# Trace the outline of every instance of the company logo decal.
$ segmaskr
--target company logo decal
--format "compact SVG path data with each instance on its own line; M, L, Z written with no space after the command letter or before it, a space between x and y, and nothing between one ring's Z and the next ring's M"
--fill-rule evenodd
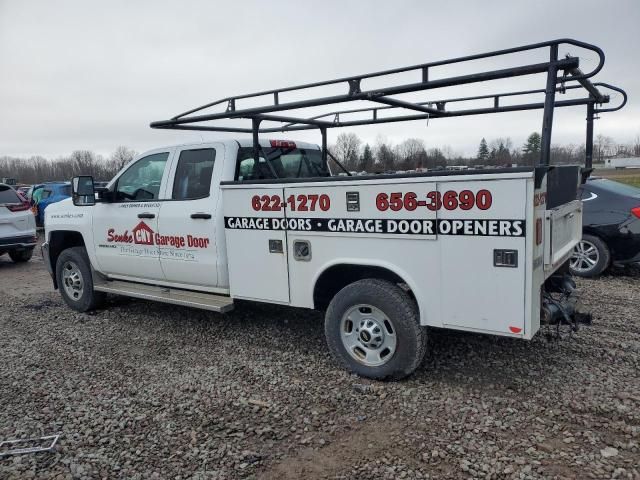
M458 235L481 236L520 237L525 236L525 220L513 219L452 220L446 219L381 219L299 218L229 217L225 217L225 228L230 229L306 231L344 233L366 233L425 235Z
M134 243L144 245L153 245L154 243L153 237L154 233L152 229L142 221L132 230L134 241Z
M163 235L156 232L143 221L142 221L130 231L126 230L118 234L114 228L109 228L107 232L107 243L114 243L164 247L179 249L183 248L200 249L208 248L211 240L207 237L200 237L188 234L186 235Z

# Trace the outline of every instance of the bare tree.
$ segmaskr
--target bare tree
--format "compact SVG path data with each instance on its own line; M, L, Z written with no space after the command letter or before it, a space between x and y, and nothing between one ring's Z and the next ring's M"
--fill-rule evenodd
M109 161L113 164L113 168L117 171L119 171L137 155L137 152L125 146L118 146L112 154Z
M338 135L336 142L332 149L334 154L343 165L349 170L355 170L358 168L361 140L357 135L351 132L346 132Z
M426 160L427 156L424 141L416 138L409 138L401 143L395 148L395 152L398 159L399 167L406 169L412 169L421 168L426 166Z
M16 178L20 183L33 184L49 181L62 181L69 180L73 177L80 174L91 175L97 180L109 180L117 171L112 162L107 161L101 156L86 150L76 150L68 157L61 157L54 160L36 156L28 158L0 157L0 177L9 177Z
M612 149L614 142L611 137L599 134L594 142L594 153L595 161L599 163L603 163L605 157L612 154Z

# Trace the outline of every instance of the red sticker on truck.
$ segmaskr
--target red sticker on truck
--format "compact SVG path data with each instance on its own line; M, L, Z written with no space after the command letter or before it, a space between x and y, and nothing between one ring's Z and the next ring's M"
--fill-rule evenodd
M493 200L492 193L486 189L481 189L476 192L466 189L461 191L448 190L444 192L436 191L430 191L420 196L414 192L394 192L388 193L384 192L378 193L375 199L376 208L380 211L414 211L420 208L425 208L432 211L445 210L461 210L466 211L476 208L483 211L491 208ZM331 207L331 198L326 194L306 194L290 195L284 198L276 194L272 195L252 195L251 204L254 211L281 211L285 210L302 212L313 211L328 211Z
M288 195L286 201L278 195L254 195L251 201L253 210L258 211L281 211L286 208L292 211L328 211L330 208L330 197L325 194L300 194L298 195Z
M546 204L547 192L538 192L540 193L535 193L534 198L534 207L537 207Z
M448 190L443 193L439 191L430 191L424 197L420 197L414 192L407 192L379 193L376 197L376 206L379 211L399 211L404 210L409 211L413 211L419 208L427 208L428 210L435 211L443 209L448 210L454 210L459 209L467 211L475 207L481 210L488 210L492 204L492 195L490 191L483 189L475 193L470 190L463 190L459 192Z

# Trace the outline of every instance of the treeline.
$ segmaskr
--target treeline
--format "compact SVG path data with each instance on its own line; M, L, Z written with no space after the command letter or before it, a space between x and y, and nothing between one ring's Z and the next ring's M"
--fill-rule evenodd
M47 181L66 181L77 175L92 175L96 181L104 181L109 180L128 162L136 156L136 152L124 146L119 146L108 158L87 150L78 150L73 152L68 156L55 159L47 159L41 156L35 156L28 158L21 158L5 156L0 158L0 178L7 177L16 179L19 183L30 184L41 183Z
M500 167L517 165L522 166L536 164L540 158L541 137L539 133L533 132L523 145L515 146L509 137L493 139L489 141L481 139L475 156L471 157L456 154L449 146L428 148L422 139L410 138L394 145L380 137L373 146L364 142L354 133L343 133L338 136L335 144L330 147L330 152L350 171L378 172L404 170L431 169L448 165L489 166ZM640 135L630 144L618 144L610 137L599 135L595 138L593 159L595 163L604 162L604 158L616 155L640 156ZM585 159L585 145L551 145L551 162L555 164L582 164Z
M403 170L430 169L449 165L490 166L534 165L539 161L541 137L537 132L532 133L523 145L515 146L509 137L480 140L476 155L472 157L456 154L450 146L428 148L423 139L409 138L395 145L379 136L374 145L364 142L354 133L348 132L339 134L335 143L328 150L350 171L382 172ZM16 178L19 183L31 184L57 180L68 180L77 175L84 174L93 175L95 180L109 180L138 153L124 146L119 146L108 158L87 150L78 150L65 157L50 160L38 155L28 158L0 157L0 177ZM594 142L594 163L603 163L605 158L617 155L640 156L640 135L630 144L616 143L611 137L598 135ZM585 154L585 145L570 145L551 145L551 161L555 164L584 164Z

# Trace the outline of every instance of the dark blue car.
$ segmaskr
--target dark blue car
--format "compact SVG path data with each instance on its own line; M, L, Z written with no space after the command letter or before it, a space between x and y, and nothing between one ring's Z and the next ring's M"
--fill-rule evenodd
M36 224L39 226L44 226L44 212L48 205L55 203L70 197L71 195L71 186L69 182L49 182L43 184L35 185L31 193L31 200L32 206L36 220Z

